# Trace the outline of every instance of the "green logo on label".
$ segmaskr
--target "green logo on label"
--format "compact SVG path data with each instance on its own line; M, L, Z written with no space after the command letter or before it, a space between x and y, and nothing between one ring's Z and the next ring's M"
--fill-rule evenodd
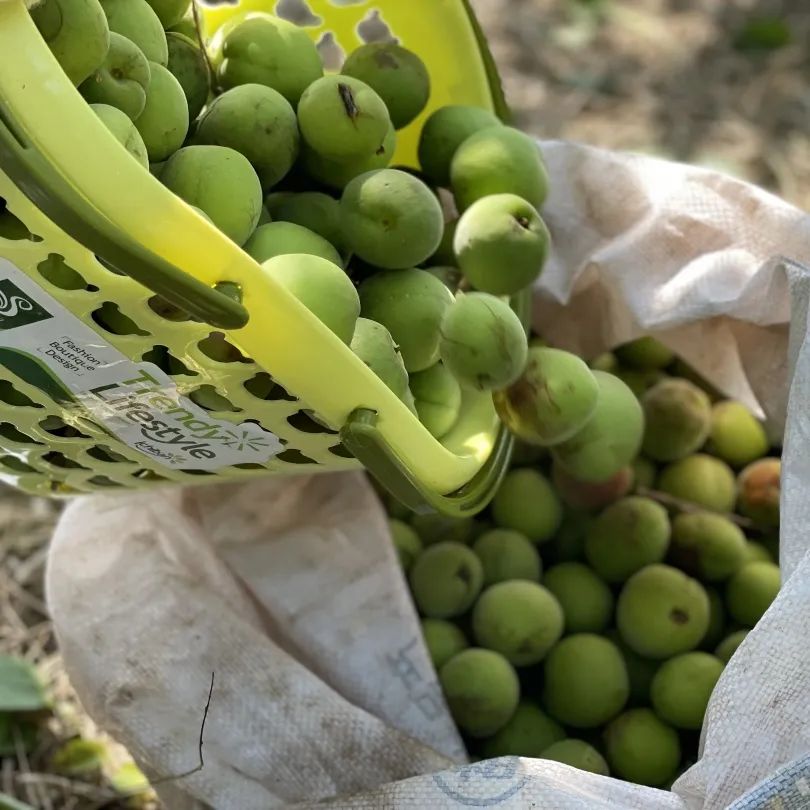
M0 284L0 330L10 330L48 319L53 316L8 279L1 279Z

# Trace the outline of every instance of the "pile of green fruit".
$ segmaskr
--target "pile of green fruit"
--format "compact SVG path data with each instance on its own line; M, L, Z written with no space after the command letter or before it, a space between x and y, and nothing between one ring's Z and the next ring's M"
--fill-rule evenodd
M410 516L388 498L392 535L422 621L423 633L450 710L474 758L517 755L550 759L648 786L666 786L697 758L699 734L710 696L727 662L775 597L780 585L778 558L780 461L761 424L741 403L725 400L655 339L643 338L593 360L585 372L611 387L625 382L634 392L633 401L616 402L613 427L600 442L581 442L582 456L523 442L489 510L474 519L454 519L433 515ZM608 475L623 425L636 422L638 410L645 416L641 453ZM550 431L577 412L578 393L540 424ZM543 395L524 398L530 417L544 401ZM523 421L523 436L533 435Z
M547 195L547 173L535 141L479 107L451 106L435 110L422 128L419 145L420 171L390 168L399 131L424 112L432 91L428 69L416 54L392 42L366 44L350 54L339 74L326 74L317 47L303 29L270 14L253 13L221 30L207 43L198 29L190 0L45 0L32 10L32 18L67 75L98 116L135 159L245 251L355 352L439 439L458 421L463 388L494 392L511 384L523 371L527 355L527 333L509 304L511 296L529 287L542 271L551 238L538 212Z

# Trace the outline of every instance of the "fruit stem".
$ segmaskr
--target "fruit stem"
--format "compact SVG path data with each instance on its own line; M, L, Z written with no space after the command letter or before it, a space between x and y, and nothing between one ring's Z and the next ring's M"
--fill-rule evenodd
M685 513L706 512L712 512L719 514L746 531L760 532L759 527L751 520L734 513L718 512L705 506L681 499L663 492L643 487L637 487L637 494L651 499L672 510Z
M205 44L197 0L192 0L191 5L192 12L197 39L200 48L208 71L209 84L215 95L219 92L219 88L216 82L216 73L210 60Z

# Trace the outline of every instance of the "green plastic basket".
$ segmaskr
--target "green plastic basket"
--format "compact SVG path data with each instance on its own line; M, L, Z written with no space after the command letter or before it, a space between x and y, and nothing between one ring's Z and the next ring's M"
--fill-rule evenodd
M414 510L470 515L487 505L508 463L512 443L486 394L466 393L458 425L439 443L404 405L354 354L290 295L263 274L252 259L138 165L102 125L61 70L31 20L22 0L0 2L0 194L18 232L0 236L0 478L31 493L64 496L104 490L241 479L266 474L292 475L366 467L384 487ZM247 13L302 11L316 41L348 52L362 43L362 33L387 31L420 55L430 67L434 86L428 110L402 134L396 163L414 165L419 128L430 111L447 103L476 104L506 114L500 87L482 37L465 0L295 0L249 0L237 6L203 7L206 34ZM513 302L525 320L528 303L526 294ZM222 291L233 284L241 290L241 303Z

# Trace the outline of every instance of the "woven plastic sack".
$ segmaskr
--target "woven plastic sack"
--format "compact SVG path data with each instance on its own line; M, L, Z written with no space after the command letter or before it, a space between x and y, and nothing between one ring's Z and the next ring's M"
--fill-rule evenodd
M198 764L198 732L212 674L216 677L205 731L204 768L187 778L158 784L158 791L169 809L264 810L275 807L383 808L540 807L555 810L807 808L810 800L810 559L806 554L810 479L810 349L805 345L810 287L810 218L755 187L707 170L557 142L542 144L554 189L544 211L554 237L555 253L536 290L535 326L555 344L591 355L643 333L654 332L723 390L762 411L776 437L784 433L781 594L724 671L707 712L699 761L667 791L648 789L547 761L510 758L468 764L419 635L417 619L388 537L384 514L363 475L354 473L121 496L93 496L71 503L58 527L50 553L47 586L50 607L70 677L89 714L126 745L151 779L182 773Z

